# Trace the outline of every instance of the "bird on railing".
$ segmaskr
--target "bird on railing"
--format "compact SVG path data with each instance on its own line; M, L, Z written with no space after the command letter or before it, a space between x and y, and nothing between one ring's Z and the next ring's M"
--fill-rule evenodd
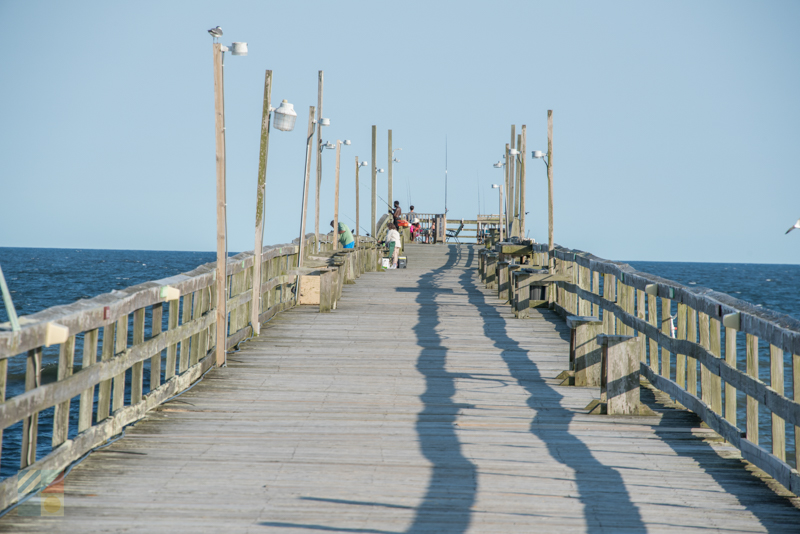
M791 227L786 231L786 234L797 228L800 228L800 219L798 219L798 221Z
M217 26L213 28L208 30L208 32L212 37L215 40L219 39L223 34L222 28L219 26Z

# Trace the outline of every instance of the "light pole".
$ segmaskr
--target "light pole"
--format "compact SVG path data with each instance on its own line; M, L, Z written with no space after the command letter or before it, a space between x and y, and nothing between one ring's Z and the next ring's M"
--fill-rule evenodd
M316 176L315 205L315 239L318 247L319 239L320 198L321 181L322 177L322 165L321 156L323 143L321 139L321 130L319 127L330 125L330 119L322 118L323 108L323 91L324 71L320 70L318 73L318 90L317 115L317 144L318 146Z
M504 216L503 218L504 210L504 206L502 202L502 188L500 194L501 198L501 202L500 204L498 218L499 216L499 221L498 225L501 230L500 235L503 235L502 229L504 225ZM493 167L499 169L505 169L506 163L501 160L494 164L493 163ZM497 188L496 183L491 188ZM507 220L507 215L505 219Z
M515 163L519 158L520 152L514 148L508 148L507 154L509 158L507 162L508 176L508 186L506 190L506 197L507 211L506 215L507 233L509 237L515 234L514 225L516 221L515 192L515 182L516 178L514 169ZM518 233L518 229L515 231Z
M499 189L499 225L498 223L499 230L499 234L500 242L503 242L503 184L493 184L492 187L494 189ZM497 166L497 164L494 165Z
M533 151L531 156L535 159L542 159L545 164L547 169L548 185L548 247L549 259L548 266L552 272L554 265L553 250L554 250L553 227L553 173L552 150L552 133L553 127L552 114L552 110L548 110L547 114L548 120L548 149L546 159L541 151Z
M304 168L304 177L303 200L301 212L301 224L299 242L298 267L302 267L304 258L304 247L308 196L310 163L311 163L311 148L315 127L317 122L314 118L315 109L314 106L309 106L309 117L307 138L306 145L306 152Z
M392 187L393 181L393 164L401 161L394 157L394 153L403 149L401 147L396 149L390 150L389 161L389 202L392 203L393 208L393 191Z
M333 249L338 251L338 231L339 209L339 195L340 173L340 158L342 145L350 145L352 141L348 140L343 141L337 140L336 147L335 187L335 199L334 214L333 237Z
M297 116L291 104L284 99L278 109L271 107L272 70L266 70L262 120L261 141L259 155L259 165L257 183L257 199L255 229L254 262L253 273L253 296L251 308L251 325L254 335L260 335L260 322L259 318L261 299L261 260L263 244L264 218L264 201L270 130L272 112L275 111L275 128L281 131L293 131Z
M227 252L226 217L226 160L224 102L224 52L229 51L235 56L246 56L248 51L246 42L235 42L229 47L214 41L212 45L213 55L215 99L216 173L216 190L217 204L216 208L217 228L217 241L216 286L217 301L216 316L216 340L215 357L217 366L224 366L226 359L227 321L227 281L226 274ZM222 36L222 29L217 27L209 32L215 40Z
M355 184L356 194L355 198L356 202L356 242L359 235L360 227L360 219L359 214L360 210L359 205L359 171L360 167L368 166L368 161L363 161L359 163L358 157L356 155L355 160L356 167L355 172Z

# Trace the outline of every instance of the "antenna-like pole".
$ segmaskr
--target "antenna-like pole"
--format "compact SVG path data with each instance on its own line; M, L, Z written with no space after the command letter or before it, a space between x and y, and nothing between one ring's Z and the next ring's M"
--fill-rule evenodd
M445 180L445 208L444 213L445 211L445 217L448 211L447 208L447 202L448 170L448 161L447 140L447 135L446 137L446 159Z

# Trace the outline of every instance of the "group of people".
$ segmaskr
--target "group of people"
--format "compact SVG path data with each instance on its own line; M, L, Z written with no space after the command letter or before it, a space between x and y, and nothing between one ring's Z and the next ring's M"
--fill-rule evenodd
M391 259L390 268L397 268L401 243L401 239L399 231L401 227L408 226L409 228L412 241L416 240L422 233L422 226L414 211L414 205L410 206L410 210L404 219L402 216L402 212L399 201L394 201L393 208L388 211L392 217L392 222L387 225L389 230L386 237L385 242L389 248L389 252ZM337 230L339 242L343 249L354 248L355 242L352 232L345 223L339 221ZM334 226L334 220L330 222L332 229Z

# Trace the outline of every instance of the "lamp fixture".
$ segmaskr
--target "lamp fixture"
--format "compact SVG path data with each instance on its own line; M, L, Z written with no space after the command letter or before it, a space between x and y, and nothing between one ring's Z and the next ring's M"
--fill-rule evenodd
M281 131L293 131L297 117L297 115L293 108L293 105L284 99L279 107L274 110L275 117L274 122L274 127Z

